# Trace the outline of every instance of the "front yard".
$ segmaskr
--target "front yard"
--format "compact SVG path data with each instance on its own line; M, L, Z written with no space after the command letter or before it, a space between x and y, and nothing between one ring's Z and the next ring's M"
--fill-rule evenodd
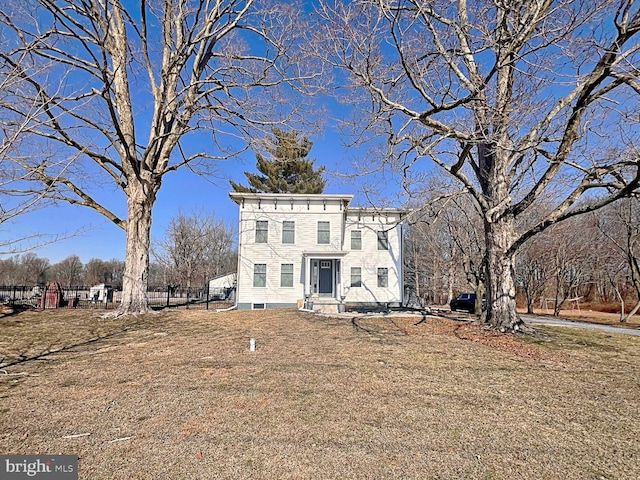
M136 318L102 320L94 311L46 310L0 317L0 364L13 366L0 367L0 453L78 453L81 479L447 479L640 479L640 337L572 329L538 327L533 337L496 336L468 324L433 318L378 317L353 320L321 317L289 310L212 312L202 311L169 311ZM249 338L256 338L256 352L249 352Z

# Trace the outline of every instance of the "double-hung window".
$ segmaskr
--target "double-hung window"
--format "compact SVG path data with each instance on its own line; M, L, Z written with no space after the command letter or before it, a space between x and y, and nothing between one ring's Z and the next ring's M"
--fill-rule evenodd
M377 271L377 283L378 287L388 287L388 268L378 268Z
M317 244L330 244L330 222L326 221L318 221L317 226Z
M283 221L282 228L282 244L295 244L295 221Z
M377 234L377 249L380 250L388 250L388 231L378 231Z
M352 231L351 232L351 250L361 250L362 248L362 231L360 230L354 230Z
M264 220L258 220L256 222L255 239L255 243L268 243L268 221Z
M266 287L266 264L254 264L254 270L253 287Z
M281 287L293 287L293 264L281 264Z
M361 267L351 267L351 287L360 287L362 286L361 275Z

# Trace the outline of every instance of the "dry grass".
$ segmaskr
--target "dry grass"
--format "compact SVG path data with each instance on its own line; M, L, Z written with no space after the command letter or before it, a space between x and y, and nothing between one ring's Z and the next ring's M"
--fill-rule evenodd
M53 311L28 312L0 319L0 356L7 362L71 344L76 347L0 370L0 450L4 453L77 453L80 457L80 479L335 479L339 478L376 479L640 479L640 368L640 337L557 328L540 328L535 337L498 336L466 324L430 318L416 326L417 318L366 318L355 321L318 317L289 310L218 312L175 311L124 320L103 320L88 312ZM257 338L257 352L249 352L249 337Z

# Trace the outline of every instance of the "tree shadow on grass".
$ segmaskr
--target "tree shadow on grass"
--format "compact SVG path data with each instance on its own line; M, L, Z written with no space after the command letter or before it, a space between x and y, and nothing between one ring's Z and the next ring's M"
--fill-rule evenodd
M42 360L49 356L60 353L72 350L76 348L93 344L106 339L112 338L136 327L141 323L137 322L129 325L124 325L116 330L102 334L94 336L86 340L78 341L71 344L56 348L50 348L36 354L30 355L22 354L18 354L16 359L3 363L4 358L0 358L0 369L4 369L36 360Z

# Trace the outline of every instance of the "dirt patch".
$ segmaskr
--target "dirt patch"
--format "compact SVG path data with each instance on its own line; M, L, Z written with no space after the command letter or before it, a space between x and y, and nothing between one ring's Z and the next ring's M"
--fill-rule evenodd
M65 312L29 312L1 319L0 357L15 360L56 348L60 350L0 370L0 451L11 453L77 453L80 457L80 478L101 479L220 478L224 479L447 478L587 478L640 478L640 409L639 338L544 327L533 336L498 335L475 326L440 318L380 317L353 319L326 318L289 310L218 312L177 311L115 321ZM249 352L249 338L256 339L256 352Z

